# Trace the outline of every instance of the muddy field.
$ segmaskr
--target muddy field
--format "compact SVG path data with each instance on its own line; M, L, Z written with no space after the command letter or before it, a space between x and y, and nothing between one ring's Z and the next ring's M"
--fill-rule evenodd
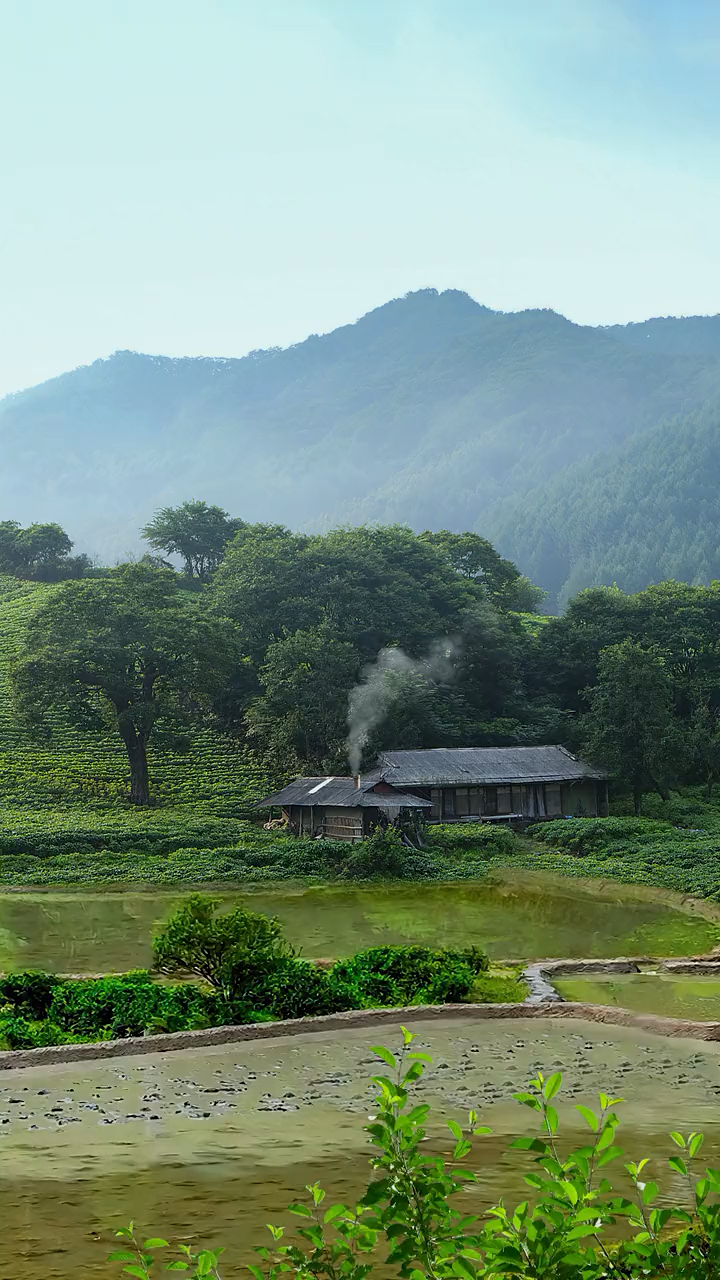
M282 1220L284 1204L317 1177L339 1198L356 1194L366 1182L368 1149L362 1127L372 1103L370 1042L398 1043L399 1029L354 1029L165 1054L0 1073L0 1169L7 1238L21 1241L22 1274L33 1280L107 1275L102 1261L111 1244L111 1230L134 1217L141 1230L224 1243L234 1264L248 1258L253 1244L263 1241L265 1222ZM720 1044L647 1036L632 1029L577 1022L560 1025L527 1020L481 1023L468 1018L446 1024L416 1022L417 1041L433 1055L434 1063L420 1092L448 1117L459 1118L473 1106L493 1128L493 1137L478 1140L477 1159L482 1175L479 1194L486 1202L502 1188L521 1197L526 1156L505 1153L508 1137L523 1130L532 1116L511 1098L535 1070L565 1070L559 1110L569 1141L582 1130L573 1102L593 1100L600 1088L627 1099L626 1147L631 1158L668 1152L667 1130L682 1121L682 1128L704 1128L712 1151L719 1144ZM0 1258L4 1275L11 1260Z

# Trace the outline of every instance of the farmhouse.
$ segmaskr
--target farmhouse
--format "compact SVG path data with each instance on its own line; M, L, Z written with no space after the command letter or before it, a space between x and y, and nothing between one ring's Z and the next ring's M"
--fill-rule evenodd
M607 776L557 744L528 747L493 748L448 748L384 752L378 759L376 770L384 781L431 802L430 820L447 822L477 819L488 821L550 818L564 816L605 816L607 812Z
M370 773L362 777L303 777L258 804L258 808L280 807L290 829L298 835L331 837L353 841L362 839L378 825L415 819L448 822L466 821L509 822L567 816L603 816L607 814L607 776L560 746L493 748L450 748L384 752Z
M311 777L298 779L279 792L261 801L256 808L280 807L284 818L294 834L312 837L323 835L332 838L359 842L375 828L431 810L431 801L387 784L375 770L372 775L365 778L341 777Z

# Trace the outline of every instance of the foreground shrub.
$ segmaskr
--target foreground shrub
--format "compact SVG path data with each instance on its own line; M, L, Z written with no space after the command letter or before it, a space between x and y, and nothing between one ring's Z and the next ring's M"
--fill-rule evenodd
M358 1204L325 1206L325 1193L317 1183L308 1187L308 1201L289 1206L300 1223L297 1243L284 1244L284 1228L270 1225L271 1246L257 1248L258 1262L249 1269L254 1280L281 1280L291 1274L302 1280L363 1280L371 1272L414 1280L626 1280L716 1280L720 1271L720 1171L699 1166L703 1135L671 1133L676 1152L667 1161L674 1180L668 1195L647 1174L648 1161L625 1161L617 1141L619 1100L600 1094L596 1107L576 1106L588 1130L587 1141L575 1150L563 1151L555 1102L563 1081L559 1071L546 1078L540 1072L515 1098L537 1117L538 1131L513 1141L510 1148L527 1153L530 1162L524 1177L532 1195L513 1208L502 1198L481 1217L468 1213L467 1190L480 1179L468 1166L468 1157L478 1160L475 1139L491 1133L471 1110L466 1127L447 1122L454 1144L447 1160L427 1149L429 1105L414 1101L411 1091L432 1059L412 1050L413 1035L403 1028L404 1049L397 1056L381 1045L372 1050L380 1061L375 1112L366 1128L374 1149L369 1161L374 1174ZM168 1243L159 1237L139 1242L132 1226L117 1233L124 1243L107 1261L122 1263L127 1275L153 1276ZM220 1277L220 1252L180 1246L178 1261L164 1264L193 1277ZM609 1180L610 1165L622 1165L624 1186L620 1190ZM684 1188L677 1203L678 1175Z

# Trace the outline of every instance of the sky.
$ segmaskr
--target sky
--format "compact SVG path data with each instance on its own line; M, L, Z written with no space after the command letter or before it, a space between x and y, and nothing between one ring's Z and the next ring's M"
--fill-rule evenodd
M125 348L172 355L243 356L249 349L288 344L344 324L394 297L425 286L462 288L483 304L503 310L548 306L583 324L605 324L668 315L720 312L720 5L711 0L121 0L0 0L0 395Z

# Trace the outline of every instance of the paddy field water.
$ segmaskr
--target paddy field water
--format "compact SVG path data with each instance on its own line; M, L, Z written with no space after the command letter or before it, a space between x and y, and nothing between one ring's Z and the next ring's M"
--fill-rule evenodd
M363 1028L130 1058L0 1072L0 1190L6 1227L0 1240L0 1275L16 1267L27 1280L63 1280L110 1275L104 1264L114 1229L134 1218L140 1231L228 1247L228 1274L238 1274L270 1221L289 1221L283 1207L311 1181L320 1180L333 1198L350 1199L366 1185L369 1150L362 1126L372 1107L370 1043L398 1041L399 1028ZM218 885L224 900L279 916L291 941L309 958L341 956L368 946L414 942L438 946L483 945L494 959L535 959L554 956L681 955L705 952L720 943L720 917L714 908L683 903L677 896L643 888L524 872L452 884L337 886L263 886L241 892ZM533 1118L511 1098L537 1068L566 1074L560 1109L569 1141L579 1138L581 1122L572 1104L592 1100L600 1088L629 1100L626 1147L631 1158L649 1154L660 1177L669 1127L705 1128L710 1156L720 1160L720 1045L668 1040L624 1028L583 1023L481 1022L468 1019L412 1024L420 1043L433 1055L434 1065L422 1089L441 1114L458 1119L472 1106L494 1130L476 1149L481 1181L472 1201L480 1209L499 1193L522 1197L528 1156L507 1153L507 1144ZM0 968L88 972L125 970L149 964L152 932L183 895L133 890L9 892L0 895ZM446 1142L439 1122L431 1140ZM607 986L587 977L601 996Z
M133 1058L11 1071L0 1074L0 1177L5 1229L0 1244L0 1273L7 1274L14 1257L27 1280L65 1280L106 1276L103 1260L112 1243L112 1230L133 1218L141 1232L227 1245L229 1274L236 1274L264 1236L267 1221L293 1223L282 1209L309 1182L319 1179L333 1198L351 1198L365 1187L369 1149L362 1125L372 1108L370 1043L398 1044L399 1026L378 1030L363 1028ZM441 1150L449 1140L439 1117L461 1119L472 1106L493 1129L491 1137L478 1139L475 1158L481 1183L470 1199L480 1209L502 1190L507 1198L522 1198L528 1155L507 1152L508 1142L534 1120L511 1096L538 1068L565 1072L559 1107L564 1142L578 1141L583 1129L573 1104L593 1101L600 1088L627 1100L624 1145L630 1159L648 1154L667 1193L683 1194L679 1182L666 1172L667 1130L677 1126L706 1130L709 1159L720 1158L720 1044L670 1040L629 1029L580 1022L563 1025L533 1021L481 1022L469 1017L446 1023L412 1022L419 1043L435 1061L419 1093L439 1111L431 1140Z
M468 882L304 887L279 884L239 891L221 886L215 891L230 904L244 905L280 917L290 941L308 958L337 957L376 945L417 943L433 946L481 945L495 959L529 960L556 956L611 957L626 954L674 956L705 952L720 943L720 909L702 904L689 912L678 895L648 888L522 871L491 874L486 880ZM128 890L34 891L0 893L0 969L42 968L65 972L120 971L149 965L153 930L182 899L180 894L133 888Z

